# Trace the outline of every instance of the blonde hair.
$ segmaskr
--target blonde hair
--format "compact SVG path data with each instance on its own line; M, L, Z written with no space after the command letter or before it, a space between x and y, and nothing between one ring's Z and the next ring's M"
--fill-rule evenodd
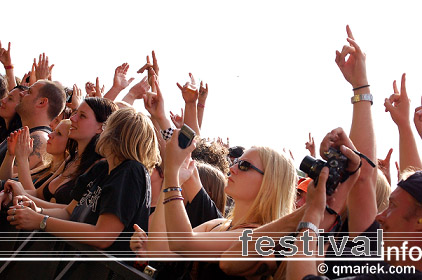
M259 224L265 224L293 212L295 205L297 176L293 161L289 156L284 153L279 153L272 149L267 147L252 147L258 150L261 161L262 161L264 174L260 189L255 199L245 216L239 220L238 225L246 222L253 222ZM232 216L233 210L229 216Z
M389 204L389 199L391 192L391 187L382 171L378 169L377 175L376 188L376 197L377 207L378 213L380 213L387 209Z
M217 168L207 163L198 162L196 165L197 167L199 176L203 187L210 197L214 202L218 210L224 215L225 211L226 199L226 195L224 189L227 183L226 176Z
M137 113L134 108L125 108L115 111L108 119L104 130L101 134L96 147L96 152L104 156L105 154L105 147L109 147L111 153L121 160L127 160L125 159L135 160L143 164L151 174L155 165L160 163L161 161L158 148L158 144L153 125L150 119L140 112Z

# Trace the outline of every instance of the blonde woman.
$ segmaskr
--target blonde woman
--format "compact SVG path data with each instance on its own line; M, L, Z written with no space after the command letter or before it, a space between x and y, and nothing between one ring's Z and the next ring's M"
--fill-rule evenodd
M254 147L246 151L230 169L230 174L225 191L235 202L235 206L228 219L215 219L204 223L192 229L185 211L180 187L187 178L190 171L193 167L193 162L183 167L185 160L194 148L194 144L183 150L178 145L178 130L166 145L166 153L163 189L149 233L147 245L147 254L157 256L157 251L168 251L161 256L177 255L187 257L218 257L234 243L239 237L245 228L254 228L288 214L294 210L296 173L292 160L287 156L280 154L269 148L263 147ZM216 263L215 267L199 272L198 279L212 278L217 279L223 274ZM154 242L154 238L160 238L161 242ZM166 229L166 233L158 233L164 228Z
M32 230L40 228L59 237L67 238L104 249L121 256L127 252L131 256L128 238L131 234L133 224L138 223L144 230L148 230L148 221L150 201L150 173L156 163L160 162L158 147L153 127L149 119L141 113L136 113L135 109L121 109L112 114L107 121L104 132L100 136L96 149L107 160L98 163L87 173L79 177L75 188L72 202L64 209L44 209L44 213L38 213L34 203L20 195L14 202L24 201L24 205L30 205L32 209L28 207L21 208L19 207L9 210L8 221L18 229Z

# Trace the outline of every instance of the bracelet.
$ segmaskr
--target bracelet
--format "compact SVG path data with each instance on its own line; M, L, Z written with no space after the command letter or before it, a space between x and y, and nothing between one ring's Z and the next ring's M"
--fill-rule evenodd
M174 200L182 200L183 202L184 198L181 196L173 196L175 197L171 197L163 201L163 204L165 204Z
M171 126L170 128L169 128L165 130L161 130L161 133L164 140L168 140L172 137L174 130Z
M163 191L164 193L172 191L182 191L182 188L178 187L170 187L163 189Z
M43 214L43 209L44 208L40 207L41 208L40 213L41 214Z
M298 232L303 229L307 229L311 230L315 233L318 238L319 234L317 226L310 222L302 222L304 221L300 222L298 226L296 231Z
M205 105L200 103L198 103L198 107L203 108L205 108Z
M8 65L10 66L5 66L3 67L7 70L12 69L15 67L12 65Z
M354 91L364 88L371 86L369 84L367 85L362 86L354 88L353 87L353 91Z
M363 94L355 95L351 98L351 103L354 104L361 101L370 101L372 106L373 102L373 98L372 94L368 93L367 94Z

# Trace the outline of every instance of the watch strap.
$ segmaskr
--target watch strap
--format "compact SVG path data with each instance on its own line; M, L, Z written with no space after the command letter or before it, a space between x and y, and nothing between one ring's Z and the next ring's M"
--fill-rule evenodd
M363 94L355 95L351 98L351 103L354 104L361 101L367 101L371 102L371 106L373 103L373 98L372 94L368 93L367 94Z

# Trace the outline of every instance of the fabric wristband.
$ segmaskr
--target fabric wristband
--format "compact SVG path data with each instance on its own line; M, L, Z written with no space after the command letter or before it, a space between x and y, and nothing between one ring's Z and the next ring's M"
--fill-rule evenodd
M171 138L175 129L171 127L165 130L161 130L161 132L163 139L167 141L168 140Z
M5 66L3 67L7 70L12 69L15 67L12 65L8 65L10 66Z

